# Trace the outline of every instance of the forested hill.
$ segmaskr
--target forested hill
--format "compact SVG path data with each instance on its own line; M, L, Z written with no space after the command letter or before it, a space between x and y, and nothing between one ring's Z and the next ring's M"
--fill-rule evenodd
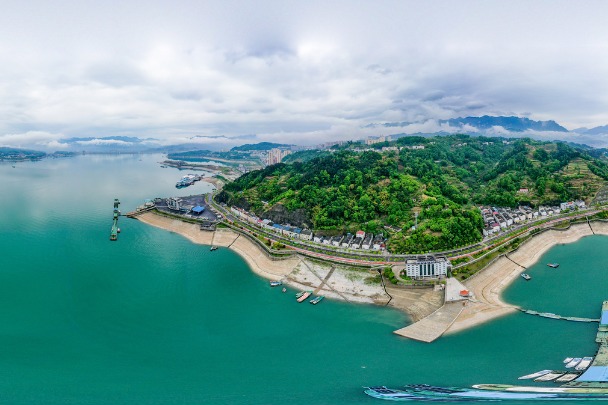
M574 199L590 201L608 177L608 166L605 161L591 156L587 150L562 143L542 142L525 139L514 140L456 135L435 138L405 137L391 144L402 149L395 151L353 151L356 145L308 161L273 165L264 169L247 173L228 185L219 196L220 200L256 212L259 216L272 218L278 211L294 225L306 226L329 234L362 229L368 232L390 234L389 246L393 252L417 252L449 249L479 241L482 236L483 221L475 204L506 206L551 204ZM418 214L418 226L414 231L415 215Z

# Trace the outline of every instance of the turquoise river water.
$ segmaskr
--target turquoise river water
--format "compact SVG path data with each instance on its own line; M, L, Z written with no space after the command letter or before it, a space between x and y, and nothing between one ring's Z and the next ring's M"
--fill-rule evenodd
M297 304L291 292L285 295L254 274L237 254L225 248L211 253L207 247L194 245L184 238L125 217L120 219L121 233L117 242L109 242L113 198L120 198L123 213L133 209L147 198L208 192L212 186L201 182L179 191L173 185L185 173L159 167L160 155L89 156L0 165L0 404L282 404L298 402L312 404L367 404L382 403L363 394L362 385L387 385L393 387L415 383L467 387L479 383L516 384L518 376L546 368L560 368L563 357L594 355L596 324L583 324L539 318L517 313L428 345L398 337L392 331L409 323L406 315L391 309L324 300L319 306ZM553 247L529 273L534 277L529 283L519 279L505 292L505 300L528 308L573 316L598 317L602 301L608 297L607 237L593 236L570 245ZM557 270L543 264L551 260L562 264Z

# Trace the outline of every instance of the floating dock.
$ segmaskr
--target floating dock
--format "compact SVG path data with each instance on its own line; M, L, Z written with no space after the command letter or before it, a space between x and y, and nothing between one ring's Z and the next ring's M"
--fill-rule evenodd
M532 310L529 310L521 308L516 308L524 313L538 316L546 318L564 320L578 322L592 323L593 322L600 322L600 319L585 318L579 317L563 316L551 313L545 312L540 312Z
M118 238L119 229L118 226L118 220L120 213L118 209L119 204L120 206L120 201L117 199L114 200L113 220L113 224L111 229L110 240L115 242Z

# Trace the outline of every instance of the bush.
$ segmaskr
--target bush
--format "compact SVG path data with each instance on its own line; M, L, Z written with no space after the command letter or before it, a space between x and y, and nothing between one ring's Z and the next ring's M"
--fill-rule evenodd
M395 276L393 272L391 267L386 267L384 270L384 276L389 279L390 282L395 285L398 284L398 281Z

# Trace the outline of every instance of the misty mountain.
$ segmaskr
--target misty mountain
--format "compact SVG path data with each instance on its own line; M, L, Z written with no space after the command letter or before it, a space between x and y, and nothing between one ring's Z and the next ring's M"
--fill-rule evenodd
M259 142L261 143L250 144L246 144L238 146L232 148L231 151L255 151L270 150L276 148L285 147L289 147L293 145L275 143L267 142Z
M608 125L603 125L605 126L600 126L589 129L590 128L579 128L573 131L574 132L581 134L589 135L593 135L608 134Z
M526 118L511 116L487 116L458 118L446 120L441 120L440 123L445 123L455 127L467 125L482 130L486 130L498 126L503 128L508 131L515 132L523 132L527 130L563 132L568 132L568 130L552 120L546 121L536 121Z

